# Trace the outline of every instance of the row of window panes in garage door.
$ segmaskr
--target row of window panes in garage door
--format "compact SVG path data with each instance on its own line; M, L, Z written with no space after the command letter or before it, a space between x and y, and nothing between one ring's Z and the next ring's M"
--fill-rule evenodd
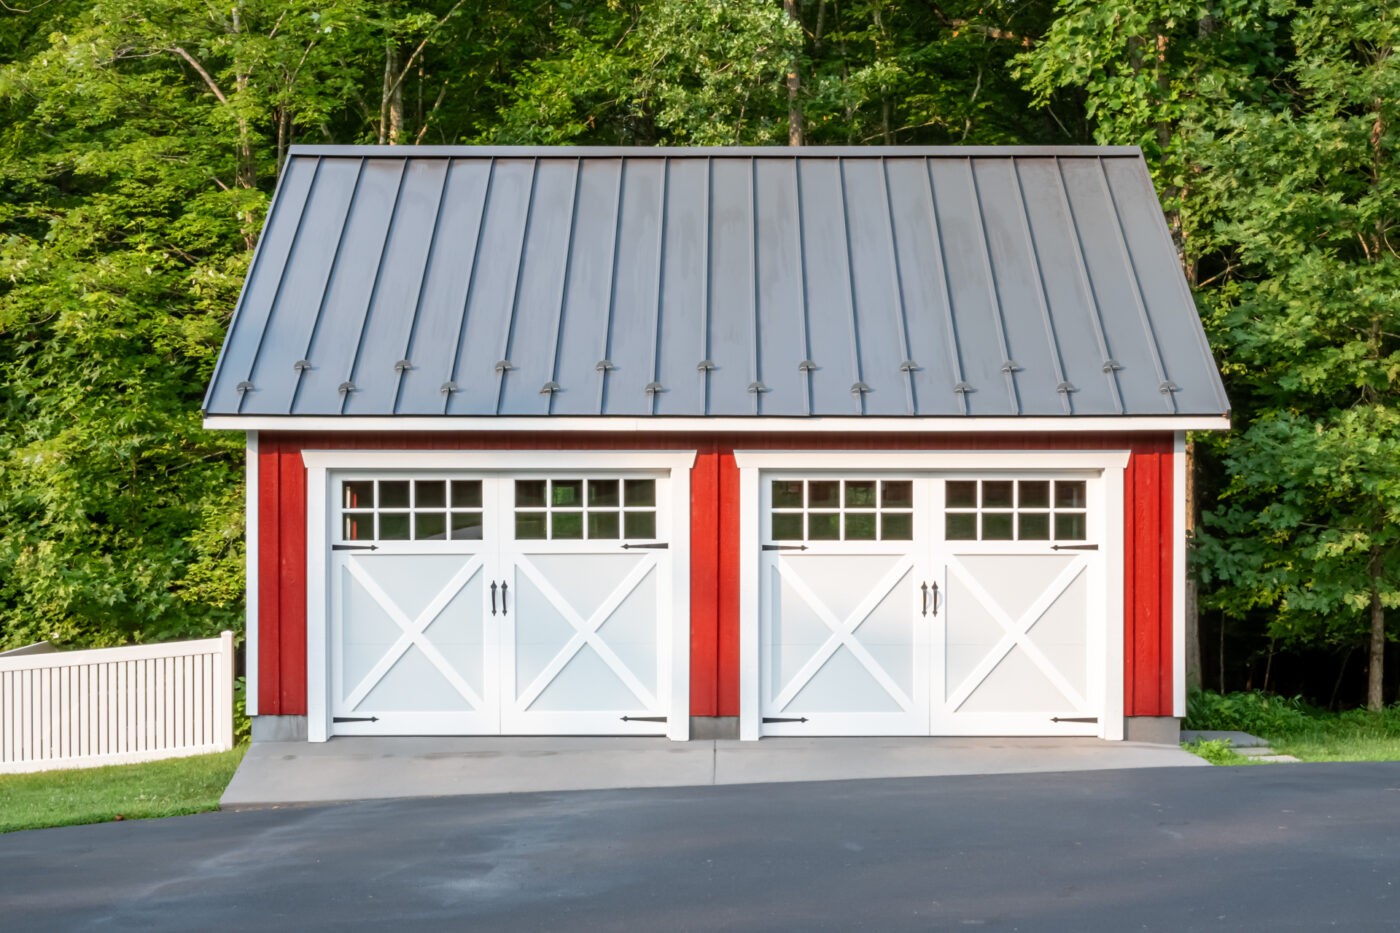
M771 536L773 540L823 541L912 540L913 520L912 482L901 480L778 480L771 483ZM1081 480L972 480L946 482L945 535L948 540L1083 540L1086 533L1086 483Z
M515 480L514 485L514 522L516 539L533 540L652 539L656 534L656 502L654 479L568 479ZM478 480L368 480L343 480L341 498L343 540L481 540L483 532L482 482Z

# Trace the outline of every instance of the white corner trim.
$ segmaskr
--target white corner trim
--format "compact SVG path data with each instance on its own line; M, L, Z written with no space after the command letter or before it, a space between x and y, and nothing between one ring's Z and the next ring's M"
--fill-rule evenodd
M248 431L245 443L245 664L246 672L245 689L246 713L250 716L258 715L259 575L259 451L258 432Z
M1126 628L1125 585L1125 474L1128 458L1125 453L1121 465L1105 470L1102 485L1104 501L1103 519L1105 559L1103 564L1105 603L1105 682L1104 711L1100 725L1102 739L1121 740L1125 738L1125 673L1124 668Z
M1185 431L1175 433L1173 449L1172 573L1173 676L1173 717L1185 718L1187 705L1185 668L1186 656L1186 585L1187 563L1186 512L1187 463Z
M379 417L214 415L204 417L203 426L210 430L260 430L289 432L422 433L438 432L611 433L871 433L905 434L910 433L1108 433L1230 430L1229 415L1064 417L819 417L803 418L769 417L551 417L486 416L472 417L386 416Z
M329 485L330 471L362 469L385 470L539 471L632 470L669 471L672 540L671 623L668 633L670 658L669 695L671 701L666 734L672 740L687 741L690 733L690 482L697 451L693 450L628 451L499 450L420 451L304 450L302 456L307 469L306 496L307 588L306 597L308 741L327 742L331 732L329 689L330 633L328 624L329 546L327 521L333 491Z
M740 463L740 601L739 636L740 740L756 740L760 738L761 682L761 653L760 612L761 608L760 549L761 524L759 468Z
M329 580L327 508L331 492L327 480L328 467L323 464L308 467L305 489L307 525L306 532L306 574L307 702L308 742L326 742L330 736L329 668L330 658L328 615L328 594Z

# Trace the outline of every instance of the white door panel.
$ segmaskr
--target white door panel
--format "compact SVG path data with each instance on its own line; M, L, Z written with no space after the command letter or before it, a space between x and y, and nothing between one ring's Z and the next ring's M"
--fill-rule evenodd
M332 710L334 730L342 734L452 734L492 728L498 717L487 662L491 635L480 603L488 567L481 554L416 554L351 551L333 555L332 613L339 623L333 627Z
M841 733L902 734L926 729L927 707L917 669L928 645L917 628L915 561L910 553L808 554L775 551L765 555L763 573L768 584L763 623L768 654L762 713L767 734L826 734L839 715Z
M511 733L546 734L562 730L622 733L658 733L664 731L664 720L660 627L657 623L663 561L656 551L623 551L618 541L595 544L609 552L522 552L512 555L507 573L515 601L503 613L504 649L516 662L505 667L503 729Z

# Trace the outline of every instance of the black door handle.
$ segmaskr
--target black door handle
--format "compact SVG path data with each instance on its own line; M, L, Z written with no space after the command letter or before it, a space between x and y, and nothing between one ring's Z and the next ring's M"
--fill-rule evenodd
M507 596L508 586L506 582L502 580L501 589L501 605L502 615L508 615L508 611Z
M494 617L496 614L496 596L497 584L493 581L490 586L491 594L491 613Z
M928 600L929 586L927 582L921 584L922 594L922 607L921 614L927 618L928 613Z
M938 585L935 581L932 585L933 604L932 613L933 617L937 617L938 611Z

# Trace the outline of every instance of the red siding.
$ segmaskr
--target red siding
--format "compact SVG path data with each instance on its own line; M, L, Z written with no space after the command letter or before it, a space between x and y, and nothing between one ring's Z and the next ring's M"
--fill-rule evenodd
M306 520L304 449L695 449L699 452L692 477L691 580L691 714L733 716L739 713L739 557L736 543L739 535L739 473L732 453L736 449L998 450L1002 449L1132 449L1125 477L1125 714L1164 717L1172 713L1172 439L1170 435L1052 434L978 435L723 435L411 434L389 435L270 434L260 434L259 543L259 709L266 714L305 714L306 704L305 606Z

